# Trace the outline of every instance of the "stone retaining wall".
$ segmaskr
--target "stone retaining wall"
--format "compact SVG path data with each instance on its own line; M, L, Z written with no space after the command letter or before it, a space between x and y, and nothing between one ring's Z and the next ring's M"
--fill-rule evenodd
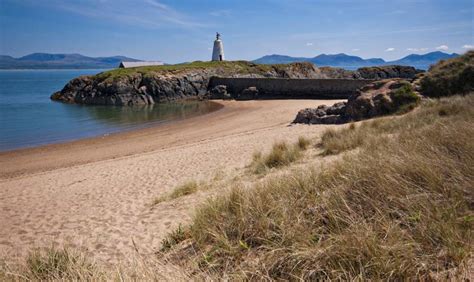
M295 79L273 78L233 78L211 77L208 88L210 90L219 85L225 85L232 98L239 99L346 99L357 91L361 87L375 80L349 79ZM251 87L255 87L258 92L256 96L240 95L244 92L247 93L250 91L243 91Z

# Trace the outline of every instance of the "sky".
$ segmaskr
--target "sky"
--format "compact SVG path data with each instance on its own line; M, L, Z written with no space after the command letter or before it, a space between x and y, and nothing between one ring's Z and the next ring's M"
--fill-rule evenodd
M450 53L462 53L474 47L474 25L473 12L474 0L261 0L81 0L0 0L0 54L18 57L36 52L55 53L78 53L93 57L120 55L146 60L159 60L169 63L175 63L199 60L210 60L215 32L220 32L224 43L225 55L227 60L252 60L265 55L276 54L305 57L313 57L320 54L344 53L369 58L397 59L412 53L421 54L438 50Z

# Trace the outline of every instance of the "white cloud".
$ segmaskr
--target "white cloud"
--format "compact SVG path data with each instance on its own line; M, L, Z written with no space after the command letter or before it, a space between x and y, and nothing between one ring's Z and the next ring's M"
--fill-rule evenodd
M467 45L463 45L462 48L465 49L474 49L474 45L466 44Z
M450 48L446 45L442 45L440 46L439 46L435 48L437 50L446 51Z
M305 44L307 45L305 46L313 46L313 43L309 42Z
M391 47L389 48L388 48L384 51L387 52L391 52L395 51L395 48Z
M357 52L361 50L357 48L355 48L351 50L354 52Z
M428 50L428 48L407 48L407 51L414 52L423 52Z

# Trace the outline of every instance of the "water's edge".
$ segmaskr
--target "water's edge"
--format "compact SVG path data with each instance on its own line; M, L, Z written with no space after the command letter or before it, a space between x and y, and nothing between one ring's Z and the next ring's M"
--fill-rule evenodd
M89 140L100 139L107 136L119 135L143 130L159 128L166 125L170 125L174 123L180 122L209 114L214 113L224 108L223 104L213 101L204 101L200 103L209 103L209 110L204 113L200 113L192 114L186 117L169 120L164 120L152 122L146 122L142 124L138 124L127 128L123 128L118 130L91 136L74 138L69 138L62 140L58 140L51 142L47 142L39 144L33 145L28 145L14 148L10 149L0 149L0 153L12 153L27 150L37 149L51 146L71 143L81 141ZM131 107L123 106L129 108L135 108Z
M50 95L64 87L71 79L83 75L92 75L105 70L98 69L92 70L0 70L0 152L6 152L21 149L91 138L139 129L156 126L208 113L219 109L219 105L206 101L189 100L178 102L162 103L145 106L110 106L67 104L50 101Z

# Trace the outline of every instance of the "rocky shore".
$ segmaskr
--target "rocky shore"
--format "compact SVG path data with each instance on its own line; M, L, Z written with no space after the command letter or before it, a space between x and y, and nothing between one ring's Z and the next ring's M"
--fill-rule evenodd
M93 76L83 76L73 79L60 91L55 93L51 96L52 100L69 103L104 105L143 105L187 99L205 99L210 98L211 92L208 86L212 76L244 78L298 78L327 79L339 78L350 79L378 79L398 77L413 78L419 71L412 67L396 66L373 67L363 68L356 71L351 71L335 68L319 68L310 63L296 63L280 65L260 65L243 61L233 62L195 62L187 64L126 69L118 69L106 72Z
M347 102L338 102L331 106L323 105L313 108L307 108L299 111L293 123L318 124L338 124L361 120L408 110L419 102L421 98L409 81L402 79L385 79L367 85L358 90L357 94L350 97Z

